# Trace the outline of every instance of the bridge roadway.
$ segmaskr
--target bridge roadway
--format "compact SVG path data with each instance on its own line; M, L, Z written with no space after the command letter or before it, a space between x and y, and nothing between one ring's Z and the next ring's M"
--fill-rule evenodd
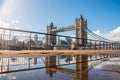
M74 30L76 29L75 25L70 25L68 26L60 27L56 29L53 29L50 31L55 32L63 32L67 31Z
M63 55L61 54L68 55L72 54L76 55L80 55L95 54L111 54L120 53L120 50L22 50L18 51L10 50L0 50L0 56L42 56L57 55Z

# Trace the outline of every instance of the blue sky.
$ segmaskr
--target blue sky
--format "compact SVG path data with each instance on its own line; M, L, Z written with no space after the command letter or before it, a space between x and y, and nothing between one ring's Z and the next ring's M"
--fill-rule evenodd
M0 19L1 21L6 23L11 27L13 28L16 27L20 29L30 30L40 32L46 32L46 27L50 22L54 22L54 23L57 27L62 26L71 25L75 23L75 18L80 16L80 13L82 13L85 19L86 17L88 21L88 27L93 31L99 30L103 33L107 33L115 29L119 26L120 26L120 0L0 0L0 11L1 9L0 15Z

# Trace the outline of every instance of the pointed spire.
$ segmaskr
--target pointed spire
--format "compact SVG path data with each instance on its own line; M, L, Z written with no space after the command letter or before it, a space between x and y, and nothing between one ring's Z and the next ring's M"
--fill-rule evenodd
M85 21L87 24L87 19Z
M80 18L82 18L82 14L80 14Z
M50 25L49 25L52 30L54 27L53 21L52 23L51 21Z
M80 18L83 19L82 13L81 15L80 13Z
M52 23L51 21L50 26L54 26L53 21Z

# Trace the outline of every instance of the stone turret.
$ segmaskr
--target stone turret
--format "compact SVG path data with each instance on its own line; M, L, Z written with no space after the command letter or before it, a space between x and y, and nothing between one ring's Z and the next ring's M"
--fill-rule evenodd
M87 18L85 21L82 15L81 13L80 17L75 19L76 24L75 22L76 26L76 37L81 39L76 39L76 42L78 46L85 46L87 42L86 40L87 38L87 32L85 30L87 27Z
M57 32L53 32L50 30L55 29L57 28L55 27L54 26L53 22L51 22L50 25L47 25L47 33L48 35L46 37L46 42L47 46L51 47L51 46L56 44L56 35L55 37L56 33Z

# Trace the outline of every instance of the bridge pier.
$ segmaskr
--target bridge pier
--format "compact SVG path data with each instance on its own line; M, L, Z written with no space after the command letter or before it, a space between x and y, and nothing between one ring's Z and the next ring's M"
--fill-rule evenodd
M49 49L53 49L54 45L56 45L56 32L53 32L52 29L56 29L57 28L53 26L55 25L51 22L51 24L47 26L47 34L49 35L46 35L46 48Z

